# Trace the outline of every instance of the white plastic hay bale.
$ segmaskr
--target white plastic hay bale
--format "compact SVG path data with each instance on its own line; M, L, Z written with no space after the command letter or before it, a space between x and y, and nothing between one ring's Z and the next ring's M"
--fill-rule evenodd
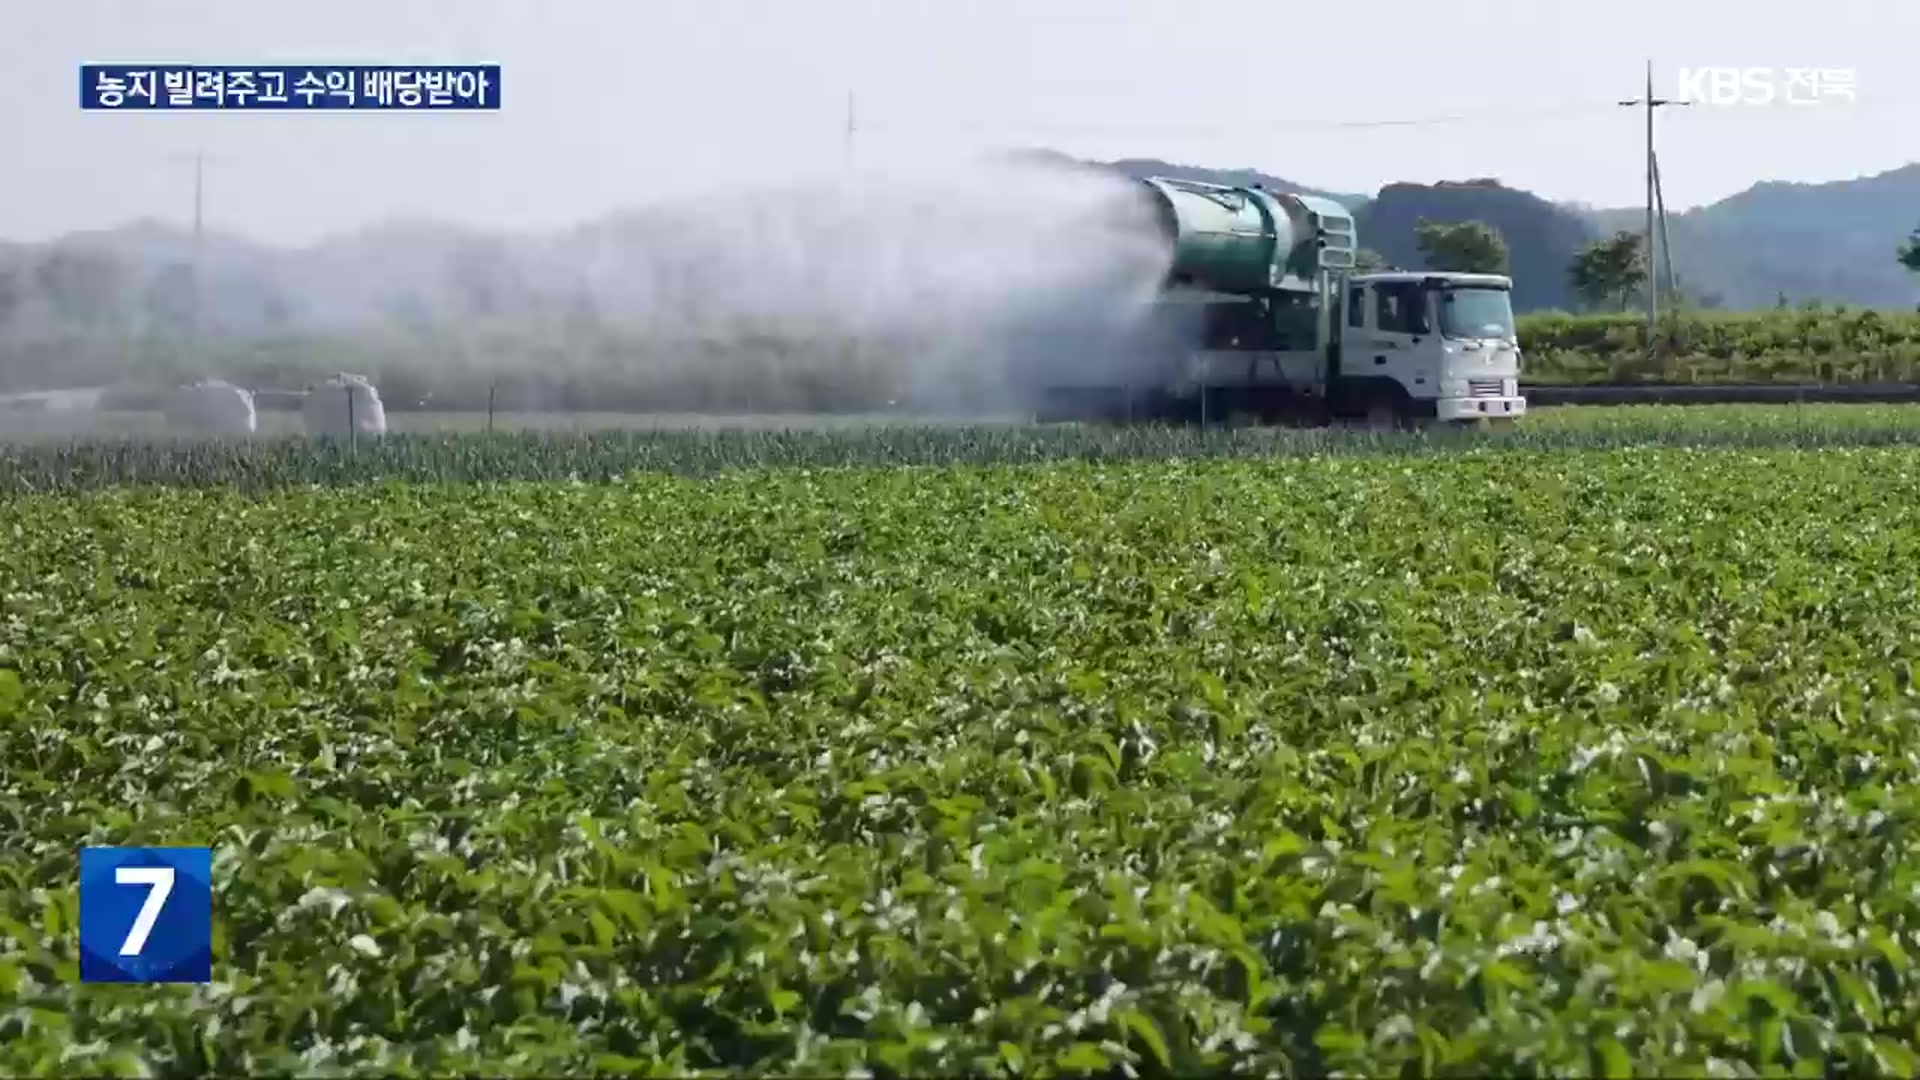
M257 425L257 411L252 394L243 388L221 380L205 380L173 390L165 401L164 410L170 427L202 435L245 435L255 433Z
M364 376L340 373L308 387L302 411L307 434L344 437L348 435L382 435L387 431L384 407L377 390Z

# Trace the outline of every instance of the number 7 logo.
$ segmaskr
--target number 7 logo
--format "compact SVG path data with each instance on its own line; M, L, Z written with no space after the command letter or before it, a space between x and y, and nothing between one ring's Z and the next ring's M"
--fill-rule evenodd
M80 968L83 982L207 982L211 980L211 849L178 847L174 848L87 848L80 851Z
M145 885L151 887L119 951L122 957L140 955L174 885L175 872L172 867L140 867L120 866L115 869L115 882L122 885Z

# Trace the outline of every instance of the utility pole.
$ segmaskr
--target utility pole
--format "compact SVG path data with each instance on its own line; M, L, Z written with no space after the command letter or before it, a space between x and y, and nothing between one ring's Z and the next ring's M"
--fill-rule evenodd
M192 242L191 293L188 340L190 352L197 355L200 332L203 283L204 211L204 152L197 149L194 158L193 224Z
M1660 249L1663 255L1662 264L1664 271L1665 288L1669 297L1677 299L1679 293L1668 228L1668 217L1660 175L1657 153L1653 159L1657 210L1658 232Z
M1647 254L1646 279L1647 327L1647 339L1650 351L1654 348L1658 306L1658 252L1655 231L1655 210L1656 192L1654 130L1654 111L1656 107L1652 81L1651 63L1649 59L1645 74L1645 133L1646 209L1645 250Z
M1647 344L1650 355L1655 349L1657 327L1660 254L1656 229L1656 204L1661 201L1655 152L1654 129L1654 110L1659 107L1685 105L1690 103L1671 99L1658 98L1654 95L1651 60L1646 63L1644 97L1618 102L1623 106L1645 106L1645 138L1646 218L1644 238L1644 249L1646 257L1645 278L1645 295L1647 326Z

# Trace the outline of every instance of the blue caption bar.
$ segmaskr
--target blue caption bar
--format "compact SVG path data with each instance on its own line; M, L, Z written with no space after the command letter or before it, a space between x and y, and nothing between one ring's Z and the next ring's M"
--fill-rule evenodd
M80 66L80 99L82 110L226 109L315 110L498 110L501 106L501 69L500 65L264 66L136 65L89 64Z

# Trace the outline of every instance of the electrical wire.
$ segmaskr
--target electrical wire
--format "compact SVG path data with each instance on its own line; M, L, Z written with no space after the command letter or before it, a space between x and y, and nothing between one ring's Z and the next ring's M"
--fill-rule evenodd
M1202 136L1238 134L1253 131L1306 130L1337 130L1399 127L1427 127L1469 122L1557 119L1615 108L1611 103L1588 102L1540 108L1467 112L1417 118L1391 118L1333 121L1255 121L1215 126L1177 125L1051 125L966 123L954 124L929 123L924 116L909 124L871 123L863 119L858 126L859 133L901 131L924 133L931 127L950 133L977 132L1054 137L1121 136Z
M1643 101L1593 100L1552 105L1465 111L1431 116L1320 121L1283 120L1267 122L1253 121L1217 126L1169 125L1041 125L993 123L944 124L921 117L910 123L896 124L863 120L858 126L858 135L906 132L925 135L930 129L949 134L984 134L1038 138L1131 137L1210 137L1244 135L1249 132L1423 128L1475 123L1505 124L1562 122L1573 118L1618 115L1620 108L1641 106ZM1875 97L1828 106L1825 110L1874 111L1920 108L1920 97ZM1710 110L1696 105L1684 111L1695 114ZM1796 107L1796 112L1806 112L1808 107Z

